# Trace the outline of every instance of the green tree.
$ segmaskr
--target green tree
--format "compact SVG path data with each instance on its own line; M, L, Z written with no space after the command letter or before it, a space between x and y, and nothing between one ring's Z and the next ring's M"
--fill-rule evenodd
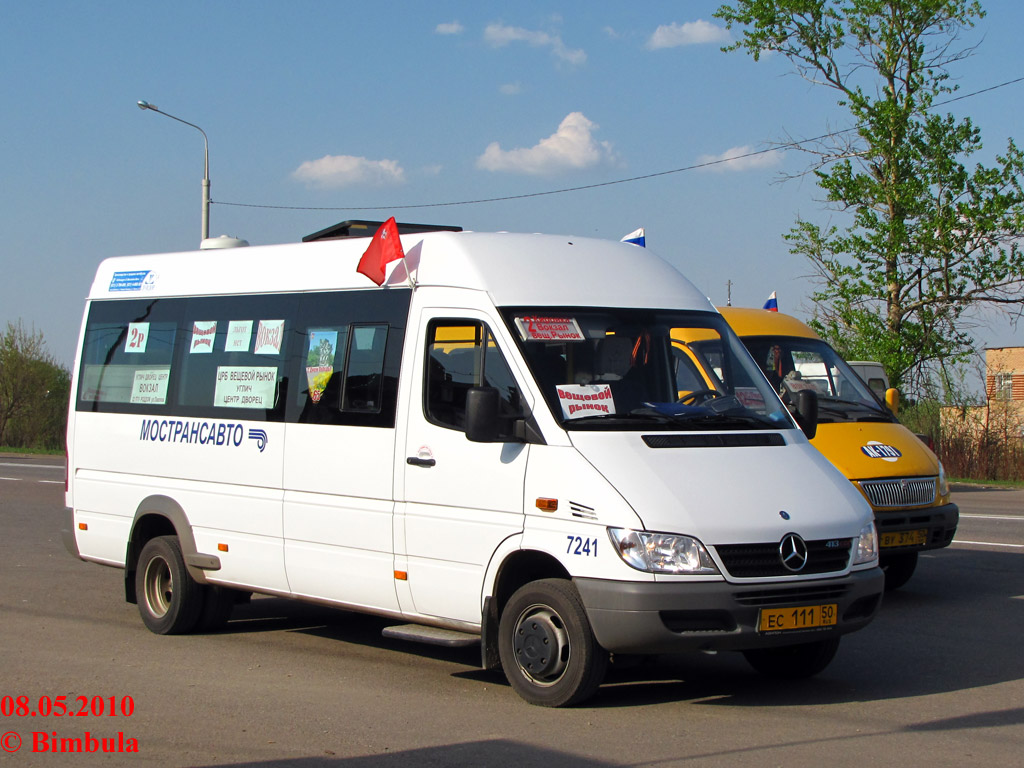
M817 276L815 328L846 357L881 361L894 384L922 393L934 369L965 360L974 346L969 330L984 305L1018 310L1024 303L1024 261L1019 242L1024 220L1024 157L1011 139L992 167L966 168L967 159L982 148L980 133L971 120L933 111L954 90L948 68L972 53L971 48L958 48L958 35L984 15L979 3L965 0L744 0L720 7L715 16L744 30L741 39L723 50L744 50L756 60L767 51L783 55L803 78L838 91L839 105L847 109L856 127L808 147L816 156L813 170L830 206L849 223L820 225L800 219L786 237L793 252L810 258Z
M45 350L45 341L41 332L26 330L20 321L16 324L8 322L6 331L0 337L0 445L55 448L62 444L66 420L71 374Z

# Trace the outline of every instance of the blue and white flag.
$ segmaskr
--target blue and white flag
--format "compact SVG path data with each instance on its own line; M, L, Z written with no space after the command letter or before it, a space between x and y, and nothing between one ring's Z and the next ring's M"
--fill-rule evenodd
M763 309L774 312L778 312L778 308L776 292L774 290L768 298L763 307Z
M631 243L645 248L645 234L644 229L642 227L638 229L622 238L621 242Z

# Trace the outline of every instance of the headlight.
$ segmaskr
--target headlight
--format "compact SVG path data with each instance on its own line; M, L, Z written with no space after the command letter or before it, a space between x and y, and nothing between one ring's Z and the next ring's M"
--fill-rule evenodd
M688 536L660 533L641 532L625 529L609 528L608 533L614 547L622 559L629 565L638 570L656 573L687 574L719 574L718 570L704 546L696 539Z
M942 462L939 460L938 491L939 497L945 497L949 495L950 491L948 480Z
M857 540L855 556L854 555L853 565L858 565L870 562L878 559L878 551L877 534L874 522L871 522L862 529Z

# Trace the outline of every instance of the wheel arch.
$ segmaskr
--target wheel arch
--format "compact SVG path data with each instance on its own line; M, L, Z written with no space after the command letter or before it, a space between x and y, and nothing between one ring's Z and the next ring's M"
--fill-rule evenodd
M190 576L201 585L207 583L204 570L190 563L198 553L191 526L183 509L175 500L163 495L153 495L145 499L138 505L131 527L125 561L125 597L127 602L136 603L135 575L140 553L147 542L156 536L172 535L177 537Z
M493 669L501 666L498 650L498 629L501 613L509 599L519 588L530 582L547 578L559 578L571 581L571 576L562 563L550 554L541 551L518 549L506 555L497 568L490 595L485 598L481 626L482 668Z

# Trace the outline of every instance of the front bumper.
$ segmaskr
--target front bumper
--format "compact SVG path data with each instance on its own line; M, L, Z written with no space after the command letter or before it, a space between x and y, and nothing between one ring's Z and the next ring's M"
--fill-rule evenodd
M747 585L724 582L685 583L681 582L641 583L578 578L574 580L583 601L595 636L601 646L613 653L645 654L674 653L695 650L743 650L808 642L854 631L867 625L878 612L884 588L884 574L878 567L839 578ZM794 608L823 604L837 604L838 621L833 627L775 632L758 632L759 613L762 608Z
M876 510L874 514L880 545L880 553L883 560L887 555L936 549L948 546L952 542L958 526L959 514L957 504L950 503L943 506L900 510ZM919 538L910 535L920 531L925 531L924 542L915 544L899 544L900 538ZM886 539L895 542L891 545L885 545Z

